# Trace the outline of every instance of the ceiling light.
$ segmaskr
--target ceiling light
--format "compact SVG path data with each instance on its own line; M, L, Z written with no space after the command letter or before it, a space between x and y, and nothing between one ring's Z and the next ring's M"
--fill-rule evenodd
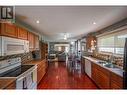
M67 37L64 37L64 40L67 40Z
M94 26L96 23L97 22L93 22Z
M38 24L41 22L38 20L35 22Z
M74 43L72 40L71 44L73 45Z
M64 38L64 40L67 40L67 35L65 33Z

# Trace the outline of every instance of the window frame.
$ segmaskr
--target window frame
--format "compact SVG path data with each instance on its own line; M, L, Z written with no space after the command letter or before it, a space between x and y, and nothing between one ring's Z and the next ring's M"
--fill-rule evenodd
M118 37L119 35L123 35L127 34L127 28L119 30L118 31L112 32L105 34L97 36L97 47L97 51L102 53L106 53L104 52L112 54L110 53L112 53L116 55L123 55L124 51L123 53L116 53L116 49L119 48L123 48L124 50L124 46L119 46L118 48L117 40L118 42ZM113 35L114 39L114 47L113 45L114 51L113 52L103 51L99 51L99 48L104 48L98 45L100 45L99 42L101 41L98 41L99 40L103 39L107 37L112 37ZM111 47L104 47L107 48L113 48Z

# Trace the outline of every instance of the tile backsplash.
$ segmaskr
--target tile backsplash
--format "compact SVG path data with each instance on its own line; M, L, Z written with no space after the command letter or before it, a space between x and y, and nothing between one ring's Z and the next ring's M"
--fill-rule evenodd
M111 61L111 57L113 56L113 60L112 60L114 64L119 65L117 66L123 67L123 57L122 56L107 54L109 53L102 53L94 52L93 55L93 57L97 58L101 60L107 61Z
M29 61L33 60L32 53L33 52L29 52L29 53L18 54L7 56L0 56L0 62L2 60L11 59L12 58L21 57L22 63L22 64Z

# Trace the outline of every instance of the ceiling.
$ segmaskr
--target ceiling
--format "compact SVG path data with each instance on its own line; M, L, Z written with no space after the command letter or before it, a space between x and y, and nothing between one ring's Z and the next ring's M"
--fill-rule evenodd
M65 32L68 36L69 41L70 41L74 40L91 32L95 32L106 27L123 19L127 17L127 7L117 6L16 6L15 9L17 18L21 20L23 22L30 25L38 31L44 34L52 41L65 41L64 38L64 37ZM40 22L38 25L36 22L38 19Z

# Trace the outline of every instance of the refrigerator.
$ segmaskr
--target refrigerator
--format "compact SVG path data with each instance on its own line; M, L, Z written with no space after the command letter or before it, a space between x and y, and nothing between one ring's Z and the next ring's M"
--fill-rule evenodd
M127 37L125 40L124 53L124 59L123 63L124 61L123 68L124 72L123 73L123 88L126 89L127 89Z

